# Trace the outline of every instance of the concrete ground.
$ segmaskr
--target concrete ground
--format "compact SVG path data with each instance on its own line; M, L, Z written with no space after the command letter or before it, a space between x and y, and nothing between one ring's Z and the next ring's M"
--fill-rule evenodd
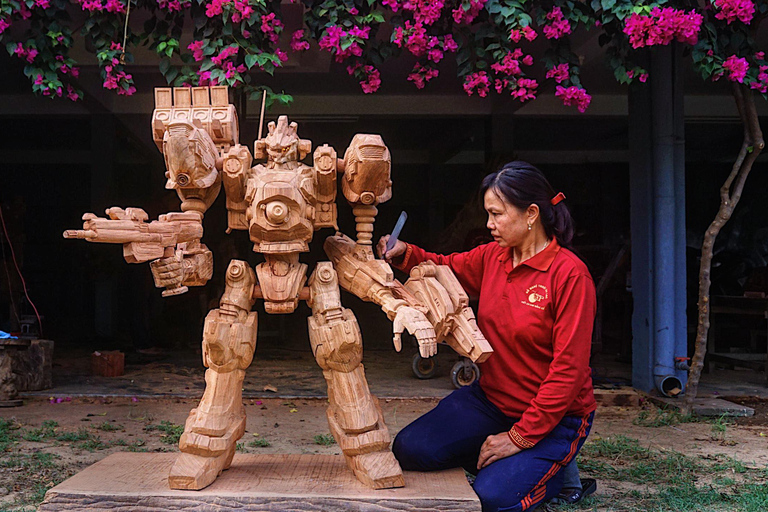
M125 375L118 377L104 377L92 376L90 368L90 350L81 349L56 352L54 359L54 388L46 390L22 393L24 397L81 397L86 396L137 397L174 397L199 398L204 388L204 370L199 353L175 351L159 355L144 355L133 352L126 353ZM252 365L248 368L243 386L243 395L248 398L279 397L317 398L326 396L326 388L322 373L308 348L265 346L258 348ZM381 398L442 398L454 389L450 378L451 368L460 359L450 348L441 345L437 356L438 372L432 379L422 380L415 377L411 367L416 348L407 344L399 354L390 348L365 350L364 363L369 384L373 394ZM747 369L730 369L720 368L709 374L702 374L699 397L747 397L768 398L768 390L763 373ZM631 385L631 365L616 362L612 356L601 355L592 359L593 378L596 389L617 389Z

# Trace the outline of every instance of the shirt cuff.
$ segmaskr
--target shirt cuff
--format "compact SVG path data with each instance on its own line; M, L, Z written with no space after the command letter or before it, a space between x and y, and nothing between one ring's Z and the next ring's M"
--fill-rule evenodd
M535 444L526 439L519 434L514 426L507 432L508 436L512 443L516 445L518 448L525 449L532 448Z
M407 248L401 261L398 264L394 261L391 262L391 265L397 269L405 272L406 267L413 251L413 247L409 244L405 244Z

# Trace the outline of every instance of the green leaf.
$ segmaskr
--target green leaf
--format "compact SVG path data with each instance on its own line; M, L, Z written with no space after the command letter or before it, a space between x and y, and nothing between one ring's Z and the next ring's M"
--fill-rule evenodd
M169 84L173 82L173 80L177 77L179 73L179 69L175 67L169 70L165 75L166 79Z
M254 54L249 54L245 56L245 63L248 69L252 68L256 62L258 58L258 56Z
M164 76L167 73L170 67L171 63L169 58L163 58L160 60L159 67L160 71Z
M384 23L385 21L384 14L379 11L373 11L369 14L373 19L375 21L379 23Z

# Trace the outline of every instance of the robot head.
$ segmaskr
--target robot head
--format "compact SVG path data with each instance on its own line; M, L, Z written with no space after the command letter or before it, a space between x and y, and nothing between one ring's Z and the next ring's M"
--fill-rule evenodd
M297 161L299 158L299 139L297 133L297 123L294 122L288 123L287 116L280 116L276 125L274 121L268 124L269 134L264 138L265 142L268 159L276 163L285 163L291 161Z

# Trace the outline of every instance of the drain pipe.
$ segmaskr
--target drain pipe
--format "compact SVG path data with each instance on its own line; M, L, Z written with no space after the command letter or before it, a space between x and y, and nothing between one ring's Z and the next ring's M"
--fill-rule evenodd
M682 392L682 383L675 373L675 309L676 305L675 280L675 239L676 223L674 178L675 174L674 129L673 44L665 47L657 48L652 57L651 76L653 148L653 199L655 206L653 224L653 257L654 265L653 282L654 304L654 382L663 396L676 396Z

